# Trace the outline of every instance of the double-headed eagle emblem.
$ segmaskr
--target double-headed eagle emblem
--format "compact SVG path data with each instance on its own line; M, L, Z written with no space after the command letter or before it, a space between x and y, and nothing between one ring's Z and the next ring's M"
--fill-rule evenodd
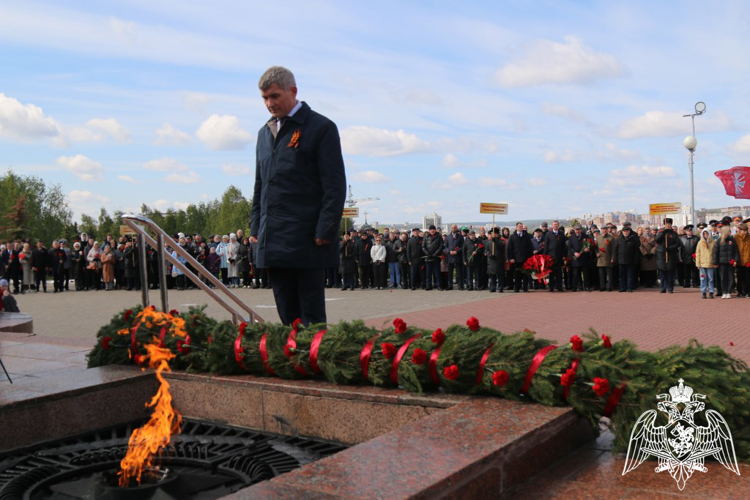
M705 457L712 456L725 467L740 476L740 473L730 430L725 419L719 412L710 409L704 413L708 426L697 426L694 421L695 414L704 410L706 405L701 401L707 397L701 394L694 394L691 387L683 385L684 380L679 378L679 385L671 388L668 394L660 394L655 397L661 400L657 405L658 409L668 415L668 423L663 426L654 426L657 416L657 410L648 410L640 416L632 431L623 472L623 476L638 467L648 456L654 456L659 460L655 472L669 471L681 491L694 471L708 472L703 462Z

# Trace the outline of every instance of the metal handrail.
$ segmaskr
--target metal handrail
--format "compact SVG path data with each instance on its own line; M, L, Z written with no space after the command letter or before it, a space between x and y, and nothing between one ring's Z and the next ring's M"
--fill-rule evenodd
M136 232L140 239L139 252L142 296L144 308L149 305L146 253L146 243L157 250L160 277L159 281L162 307L164 311L168 311L168 292L166 284L166 272L165 259L175 266L194 283L224 308L232 314L233 321L236 325L240 317L244 322L249 320L256 323L265 322L261 317L233 293L218 279L206 270L204 266L196 260L176 243L169 246L190 265L199 275L204 277L240 307L241 311L222 298L185 265L165 250L168 240L173 241L171 237L152 220L142 215L126 214L121 217L126 225ZM138 224L146 226L157 235L157 241Z

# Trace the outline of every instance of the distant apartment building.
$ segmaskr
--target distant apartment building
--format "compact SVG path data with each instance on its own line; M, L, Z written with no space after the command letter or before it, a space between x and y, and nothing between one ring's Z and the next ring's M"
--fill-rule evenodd
M436 213L432 213L427 215L423 217L423 229L428 229L431 225L435 225L437 227L442 227L442 217Z

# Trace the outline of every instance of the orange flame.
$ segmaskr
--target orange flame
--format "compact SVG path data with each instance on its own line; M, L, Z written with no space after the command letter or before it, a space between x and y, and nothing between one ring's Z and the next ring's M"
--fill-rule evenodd
M169 383L162 377L162 372L171 371L168 364L169 360L175 357L168 349L158 347L158 340L154 339L156 343L144 345L148 352L149 367L156 368L156 376L160 383L157 393L146 406L155 408L151 417L144 426L134 431L130 437L127 454L121 462L121 470L118 474L120 487L128 487L132 478L140 485L142 473L151 467L155 456L160 450L169 444L171 435L180 432L181 416L172 406L172 397L169 391Z

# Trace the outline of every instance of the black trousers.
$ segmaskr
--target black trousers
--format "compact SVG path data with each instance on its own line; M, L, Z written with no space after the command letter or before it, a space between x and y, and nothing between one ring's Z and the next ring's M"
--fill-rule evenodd
M342 289L344 290L348 288L352 290L354 290L355 284L355 279L354 272L344 272L343 275L343 287Z
M463 289L464 285L464 272L465 268L462 262L456 263L448 263L448 273L449 279L448 288L452 290L453 284L454 268L455 270L455 278L459 289Z
M439 259L434 261L426 261L426 286L428 290L434 288L441 288L440 279L440 263Z
M401 283L400 284L404 289L409 287L410 280L409 277L409 266L407 262L399 262L400 270Z
M470 264L466 266L466 272L467 290L473 290L475 285L476 280L476 287L479 288L478 273L478 266Z
M59 270L54 272L54 290L57 291L63 291L64 289L64 274L63 270Z
M374 274L374 287L386 288L387 284L387 280L388 264L384 262L379 263L372 263Z
M421 265L422 265L421 261L416 261L418 262L413 262L410 266L409 274L410 278L410 287L413 289L417 288L421 283L420 275L421 271Z
M572 279L571 286L574 291L579 289L588 288L586 284L589 280L589 267L585 266L579 267L571 266ZM583 281L581 278L583 273Z
M694 262L691 262L683 265L683 279L682 283L684 287L698 287L700 284L699 279L698 270Z
M42 289L46 292L47 288L46 279L46 270L41 270L36 272L35 273L35 286L37 291Z
M599 281L599 290L613 290L613 271L612 267L598 267Z
M528 291L529 287L529 282L530 276L520 270L522 270L523 263L513 263L514 275L514 291L518 291L522 288L524 291Z
M659 271L660 287L662 291L668 290L672 291L674 288L675 274L675 270L665 270L663 271Z
M552 270L549 276L549 289L552 290L556 288L559 291L563 291L562 264L555 263L552 268Z
M360 278L360 285L363 289L367 288L373 284L370 280L372 274L371 265L369 264L367 265L362 265L358 266Z
M283 325L290 325L298 318L306 325L326 322L325 299L325 268L320 268L270 268L269 274L279 316Z
M721 294L730 294L734 286L734 267L729 264L719 264L718 274L720 278L721 288Z
M750 294L750 268L743 266L738 265L737 270L737 290L740 295L746 295Z

